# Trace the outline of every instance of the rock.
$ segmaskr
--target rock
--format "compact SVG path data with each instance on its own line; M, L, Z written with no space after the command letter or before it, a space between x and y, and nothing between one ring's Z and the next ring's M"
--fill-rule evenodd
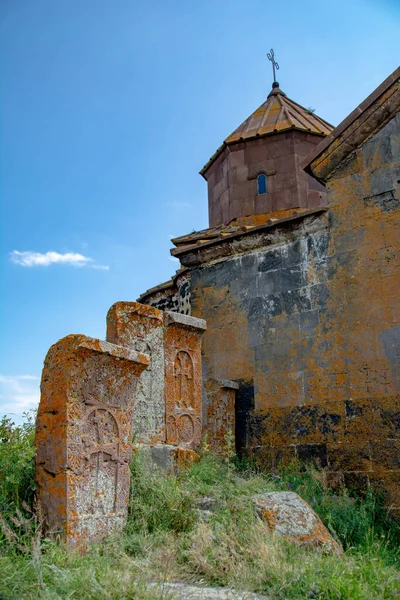
M300 546L305 546L322 549L325 553L341 555L344 549L332 536L319 517L307 503L294 492L273 492L258 495L252 498L255 505L258 516L267 523L270 529L277 535Z
M201 522L205 522L210 520L213 516L216 504L215 498L211 497L201 497L196 503L195 511L196 519Z
M215 498L211 497L207 497L205 496L199 499L196 503L196 507L201 510L212 511L215 509L216 502Z
M194 585L178 582L166 582L162 583L154 582L149 582L149 586L161 592L163 596L167 593L167 597L176 600L266 600L266 596L262 596L249 592L243 592L225 587L216 588L203 586Z

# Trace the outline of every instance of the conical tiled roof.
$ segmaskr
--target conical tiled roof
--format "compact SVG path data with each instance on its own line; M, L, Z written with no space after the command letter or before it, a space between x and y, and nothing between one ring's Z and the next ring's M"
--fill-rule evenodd
M278 87L274 87L265 102L256 110L225 140L225 144L230 144L241 139L245 140L251 138L289 129L298 129L312 133L316 133L322 135L327 135L334 129L331 125L316 115L311 111L298 104L286 96Z
M243 122L225 141L226 145L241 139L247 139L287 130L292 128L316 134L327 135L333 130L333 126L328 123L316 115L311 111L303 107L290 99L277 86L273 88L266 101Z
M299 130L318 135L325 136L329 134L334 128L333 126L310 111L287 97L285 93L279 88L279 84L275 82L272 90L268 96L266 101L258 108L229 136L225 140L223 144L210 159L200 172L202 175L220 153L225 146L241 141L264 136L293 129Z

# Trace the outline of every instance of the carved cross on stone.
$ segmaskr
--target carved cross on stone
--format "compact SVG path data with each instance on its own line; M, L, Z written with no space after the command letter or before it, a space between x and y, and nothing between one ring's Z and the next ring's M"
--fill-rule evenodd
M189 355L185 352L180 351L177 355L177 361L175 371L175 376L178 380L179 398L180 403L186 408L188 408L191 402L191 395L189 389L189 381L193 379L192 363Z

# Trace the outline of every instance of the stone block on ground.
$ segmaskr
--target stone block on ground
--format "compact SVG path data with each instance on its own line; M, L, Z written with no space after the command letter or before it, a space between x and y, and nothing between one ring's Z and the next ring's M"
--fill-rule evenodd
M185 448L181 448L167 444L161 444L157 445L138 445L136 449L143 458L145 464L150 468L157 468L167 473L172 473L177 471L182 468L189 467L200 459L199 455L193 450Z
M299 496L293 492L272 492L258 495L252 498L258 515L269 527L275 534L299 546L314 548L319 548L326 553L340 555L343 551L342 547L333 537L313 509Z
M132 456L132 416L137 380L141 373L149 364L148 356L117 345L80 335L70 335L60 340L50 348L45 360L41 386L41 398L37 417L35 443L37 451L36 460L37 496L48 533L59 533L71 547L84 548L88 542L97 540L114 531L122 529L126 519L129 494L130 476L129 464Z

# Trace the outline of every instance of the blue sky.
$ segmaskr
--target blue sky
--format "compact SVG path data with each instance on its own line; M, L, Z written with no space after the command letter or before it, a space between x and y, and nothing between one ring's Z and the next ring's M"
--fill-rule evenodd
M37 404L42 363L50 345L68 333L83 333L104 339L106 310L117 300L135 300L144 290L170 278L177 266L169 255L170 237L207 227L207 185L198 172L222 141L266 98L273 80L266 53L273 46L280 68L277 76L283 90L292 98L336 125L399 65L400 3L396 0L337 0L333 2L286 0L282 3L269 0L83 0L3 0L0 4L1 122L0 161L2 298L0 392L0 413L18 415Z

